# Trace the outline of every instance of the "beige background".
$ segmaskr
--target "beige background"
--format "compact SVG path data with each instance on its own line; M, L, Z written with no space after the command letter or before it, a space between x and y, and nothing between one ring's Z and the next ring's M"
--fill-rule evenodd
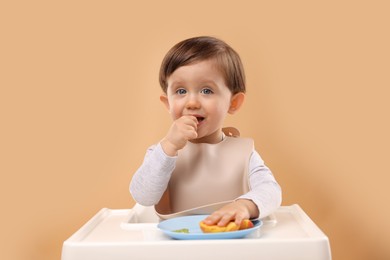
M284 205L298 203L329 237L334 259L390 259L389 169L389 135L390 5L382 1L206 1L188 2L178 1L64 1L58 4L51 1L1 1L0 6L0 133L0 192L1 212L0 259L59 260L62 243L101 208L131 208L134 203L128 191L128 185L133 174L142 161L146 148L163 137L171 120L159 100L158 71L161 60L171 46L184 38L201 35L210 35L222 38L240 53L246 69L248 85L247 101L240 113L227 119L226 125L239 127L243 135L255 138L256 147L283 187Z

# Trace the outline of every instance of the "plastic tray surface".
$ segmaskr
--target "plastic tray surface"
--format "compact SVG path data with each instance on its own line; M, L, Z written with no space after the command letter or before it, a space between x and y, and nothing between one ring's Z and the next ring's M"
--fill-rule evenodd
M238 233L242 231L221 233L218 235L229 236L234 233L240 237L217 237L213 239L205 239L192 236L203 236L203 234L196 235L194 230L188 226L188 220L182 223L176 222L177 226L170 226L169 222L160 221L153 207L146 207L136 204L132 209L111 209L103 208L77 231L63 243L61 260L109 260L148 259L169 260L176 259L183 256L186 260L213 259L221 259L230 260L242 259L249 260L262 259L283 260L287 259L306 260L331 260L330 244L328 238L298 205L283 206L278 209L270 216L261 220L252 230L247 230L248 234ZM179 237L173 237L171 228L176 229L189 228L190 235L178 233Z

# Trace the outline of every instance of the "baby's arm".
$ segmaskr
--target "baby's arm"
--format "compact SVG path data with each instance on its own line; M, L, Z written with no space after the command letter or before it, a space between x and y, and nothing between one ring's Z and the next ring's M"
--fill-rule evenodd
M130 184L130 192L135 200L140 204L146 206L156 205L160 200L168 185L172 173L175 167L177 152L187 144L187 141L197 137L197 119L193 116L182 116L173 122L167 134L157 146L152 146L148 150L143 163L134 175Z
M270 214L280 206L281 202L281 189L268 167L265 166L263 161L258 153L254 151L251 157L249 165L249 178L251 191L241 196L235 201L223 207L215 212L205 219L205 223L209 225L217 224L220 226L225 226L229 222L234 220L239 225L243 219L260 217L260 219Z
M130 192L137 203L146 206L151 206L157 204L160 200L167 187L169 181L172 173L175 167L176 157L167 156L164 152L160 144L149 147L147 151L143 163L133 176L130 185Z
M275 179L271 171L264 163L264 162L258 153L255 151L252 155L250 165L250 175L249 173L250 188L251 188L249 192L239 197L239 199L248 199L254 202L257 206L259 210L259 218L263 218L269 215L274 211L281 205L282 199L282 193L281 188Z

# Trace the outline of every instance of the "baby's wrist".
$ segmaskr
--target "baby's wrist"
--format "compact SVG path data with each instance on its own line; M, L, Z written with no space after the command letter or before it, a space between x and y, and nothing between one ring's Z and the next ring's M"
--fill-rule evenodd
M252 200L248 199L239 199L235 201L243 204L241 205L244 205L248 211L250 216L250 218L258 218L260 213L258 208L257 206Z
M174 145L168 140L164 138L160 143L161 146L166 155L173 157L173 156L177 156L178 149L176 149L175 145Z

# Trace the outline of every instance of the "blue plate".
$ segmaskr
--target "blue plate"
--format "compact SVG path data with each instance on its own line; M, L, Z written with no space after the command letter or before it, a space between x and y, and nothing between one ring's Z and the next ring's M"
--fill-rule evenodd
M163 232L167 235L175 239L186 240L209 239L231 239L242 238L246 236L259 228L262 224L262 220L257 220L253 221L254 227L247 229L235 231L228 232L210 233L203 233L199 225L200 221L204 220L208 215L195 215L193 216L187 216L174 218L163 221L159 223L157 227ZM174 232L175 230L179 230L181 229L188 229L189 233Z

